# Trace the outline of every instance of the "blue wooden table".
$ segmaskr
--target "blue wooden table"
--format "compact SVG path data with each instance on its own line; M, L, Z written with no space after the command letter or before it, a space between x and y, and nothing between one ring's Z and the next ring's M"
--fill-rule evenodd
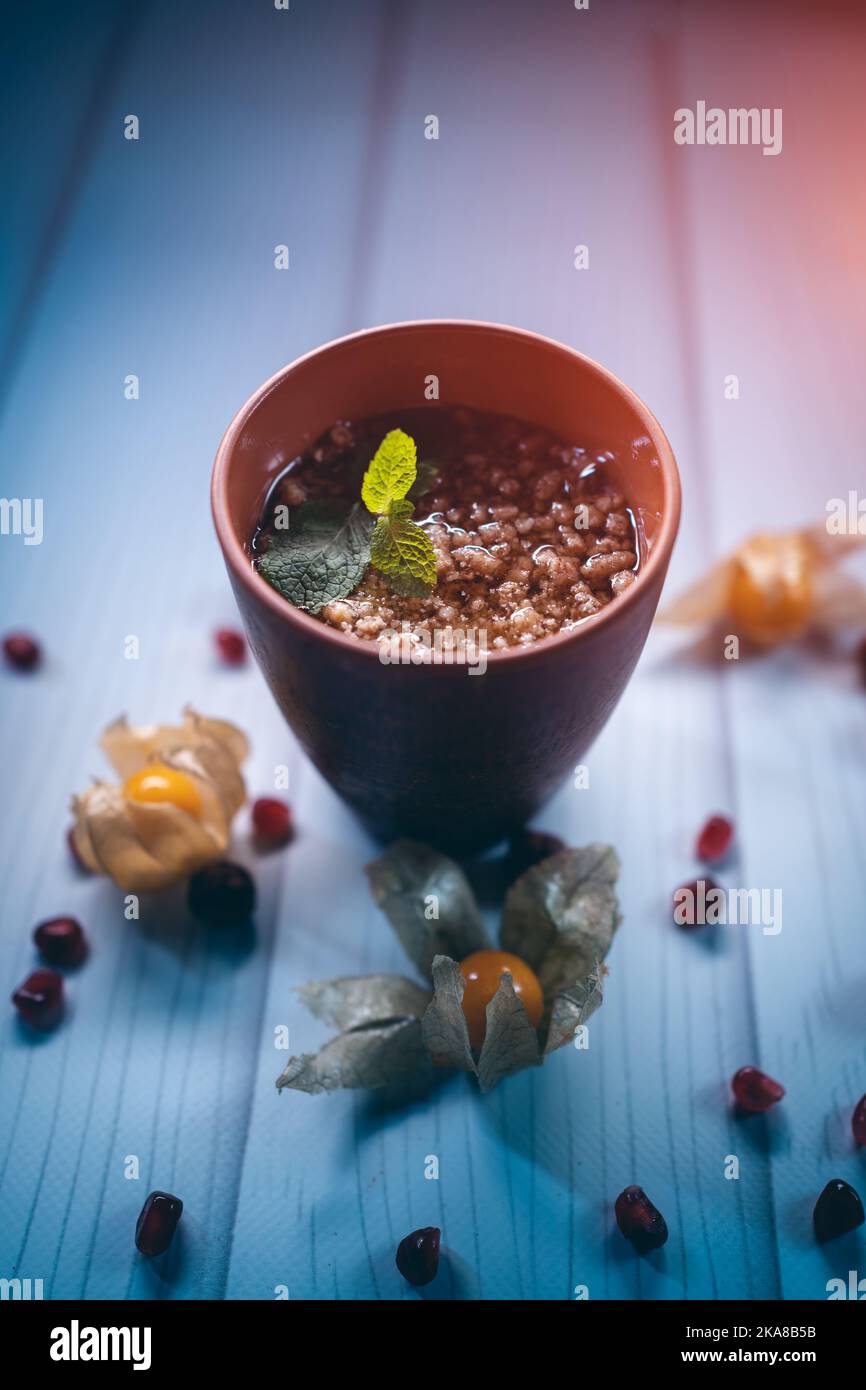
M610 0L426 5L370 0L291 0L290 9L225 0L64 3L9 7L3 81L0 451L3 496L44 499L44 543L0 536L3 625L37 632L47 657L38 675L2 672L1 970L6 996L35 963L30 933L38 919L71 911L87 925L93 956L69 981L70 1015L53 1035L28 1038L9 1009L0 1028L0 1277L43 1278L46 1298L417 1298L392 1265L396 1242L415 1226L439 1224L449 1256L428 1297L609 1298L826 1297L826 1280L866 1266L863 1234L821 1249L810 1232L814 1197L836 1175L866 1189L866 1165L850 1140L850 1108L865 1090L866 704L848 653L807 645L758 660L719 664L686 638L656 628L631 686L590 758L591 790L564 788L538 822L575 843L609 839L621 854L623 923L588 1051L568 1049L482 1098L463 1075L402 1108L361 1094L277 1095L276 1028L289 1025L293 1051L312 1050L326 1035L294 998L293 986L327 975L405 969L400 949L369 898L362 868L375 849L300 753L256 670L220 667L210 633L236 616L208 514L208 477L217 442L235 409L262 380L303 350L361 326L416 316L462 316L512 322L570 342L623 376L658 413L681 464L686 505L669 594L754 528L819 522L828 499L863 488L866 197L861 177L863 22L855 7ZM144 900L139 923L126 922L118 889L75 872L63 842L70 794L105 769L95 740L121 710L134 721L171 720L188 701L251 732L250 790L272 791L274 765L288 763L299 837L286 852L256 857L242 814L232 852L254 869L261 899L253 933L222 943L186 918L180 894ZM669 892L696 873L694 831L716 809L735 816L739 849L726 881L783 890L783 931L744 927L688 935L670 926ZM784 150L676 146L673 112L697 102L784 109ZM670 1242L657 1256L639 1260L614 1229L612 1199L630 1182L641 1183L668 1218ZM154 1186L183 1197L182 1237L162 1262L137 1257L131 1236L143 1197ZM738 1118L729 1106L729 1076L746 1062L762 1066L787 1086L787 1098L769 1117ZM290 270L274 269L276 245L290 247ZM589 247L589 270L574 269L575 245ZM124 139L126 116L139 117L139 140ZM124 659L127 636L139 638L140 659ZM439 117L439 140L424 139L429 114Z

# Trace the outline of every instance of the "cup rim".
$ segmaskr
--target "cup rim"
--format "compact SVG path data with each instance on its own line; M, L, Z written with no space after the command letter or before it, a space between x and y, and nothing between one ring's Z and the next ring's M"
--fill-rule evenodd
M681 484L672 448L658 420L639 396L612 372L588 356L552 338L533 331L484 320L439 318L408 320L373 326L328 341L297 357L266 380L236 412L220 442L211 476L211 509L217 536L230 571L250 594L300 633L354 654L360 660L379 660L379 644L343 633L297 607L277 592L256 572L233 527L228 502L228 475L236 445L254 410L292 372L314 358L352 341L418 328L441 328L479 330L542 345L565 357L577 360L616 391L639 417L656 450L663 480L663 499L660 526L636 584L628 587L616 600L567 631L555 633L531 644L486 650L487 665L541 659L626 614L630 604L640 601L640 592L654 575L667 566L679 525L681 506ZM425 669L450 669L448 663L425 663Z

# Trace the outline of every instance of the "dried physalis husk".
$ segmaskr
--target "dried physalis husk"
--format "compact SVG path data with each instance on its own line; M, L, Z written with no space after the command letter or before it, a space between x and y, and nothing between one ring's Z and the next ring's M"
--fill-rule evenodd
M478 1055L473 1052L462 1002L465 982L458 961L489 947L481 916L466 877L456 863L424 845L401 840L367 868L373 893L417 969L432 980L433 992L399 976L343 977L306 986L300 992L310 1011L342 1031L317 1052L291 1058L276 1084L313 1093L337 1088L381 1086L429 1071L432 1066L465 1070L475 1075L482 1091L488 1091L504 1077L540 1063L551 1052L567 1044L602 1001L603 961L621 917L614 888L619 866L614 850L602 844L560 851L527 871L512 887L505 902L501 939L503 948L526 962L536 973L544 994L544 1013L538 1029L532 1024L507 970L487 1007L485 1036Z
M752 644L768 648L794 640L810 630L833 631L866 622L866 588L838 566L847 554L865 542L859 534L834 534L822 526L798 531L758 534L745 541L732 556L721 562L661 614L661 620L682 625L724 623Z
M375 901L387 917L405 952L421 974L430 980L434 958L443 952L461 958L489 945L482 918L466 876L455 862L426 845L406 839L397 841L382 855L368 865L366 871Z
M511 887L504 903L501 941L503 949L520 957L536 972L546 1000L589 975L596 963L605 958L621 918L615 888L619 872L619 858L611 845L592 844L582 847L561 850L525 872Z
M425 1039L435 1063L474 1072L482 1091L488 1091L506 1076L543 1061L548 1054L572 1041L576 1031L602 1003L603 962L621 918L614 886L620 869L616 853L610 846L594 844L580 848L562 850L525 872L510 889L505 901L500 939L502 949L522 959L536 973L544 996L544 1013L538 1030L533 1027L506 971L486 1010L486 1031L479 1056L473 1055L462 1005L464 981L457 961L441 957L434 962L434 997L424 1019Z
M232 818L247 798L240 767L249 750L245 735L231 723L202 716L187 707L180 725L130 726L124 717L107 727L99 744L123 781L120 785L99 781L72 801L74 843L83 862L94 872L109 874L122 889L135 892L164 888L224 853L228 843ZM158 770L167 787L164 800L152 791L147 800L131 794L129 782L150 769Z
M421 1020L431 997L429 991L410 980L394 975L340 977L307 985L298 991L312 1014L342 1031L317 1052L291 1057L276 1083L278 1090L288 1088L314 1094L337 1089L374 1089L413 1080L431 1068L422 1037Z

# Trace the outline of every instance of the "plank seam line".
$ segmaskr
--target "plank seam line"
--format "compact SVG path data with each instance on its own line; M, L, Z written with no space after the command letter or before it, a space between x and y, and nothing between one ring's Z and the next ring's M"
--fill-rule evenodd
M148 5L148 0L141 0L141 4L120 6L117 21L91 85L90 92L68 156L58 192L37 243L0 355L0 418L4 415L18 368L24 355L27 340L65 235L94 159L100 135L115 97L121 73L128 59Z
M671 32L651 34L649 41L657 96L661 159L661 175L667 194L663 201L669 217L673 280L676 288L674 314L680 325L688 434L695 453L694 466L702 514L708 519L710 534L717 540L718 529L713 511L707 462L710 434L704 400L704 357L700 327L694 249L695 224L687 172L682 160L674 158L673 138L666 119L669 95L680 86L683 70L683 34L687 15L682 0L676 1ZM714 681L721 726L721 752L732 809L735 813L737 784L730 705L722 674L716 671ZM759 1033L755 984L748 942L743 938L740 943L748 1026L751 1041L758 1056ZM782 1295L782 1279L772 1161L769 1157L766 1168L769 1203L773 1275L779 1299Z

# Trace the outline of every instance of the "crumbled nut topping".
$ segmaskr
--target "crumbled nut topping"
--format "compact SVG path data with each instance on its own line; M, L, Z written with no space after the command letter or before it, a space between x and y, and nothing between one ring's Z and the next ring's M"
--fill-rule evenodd
M339 421L283 474L270 493L253 551L264 551L277 504L295 507L307 499L324 496L358 496L363 471L384 434L397 425L416 439L419 460L435 459L438 469L432 488L416 502L415 519L426 527L435 550L438 580L429 598L400 597L392 591L387 579L371 568L352 594L321 609L320 620L366 641L403 628L402 623L427 631L454 627L485 629L492 648L529 644L571 627L602 609L635 581L638 558L637 538L626 500L605 480L604 469L581 450L558 442L549 433L509 418L467 410L430 407L400 411L355 425Z

